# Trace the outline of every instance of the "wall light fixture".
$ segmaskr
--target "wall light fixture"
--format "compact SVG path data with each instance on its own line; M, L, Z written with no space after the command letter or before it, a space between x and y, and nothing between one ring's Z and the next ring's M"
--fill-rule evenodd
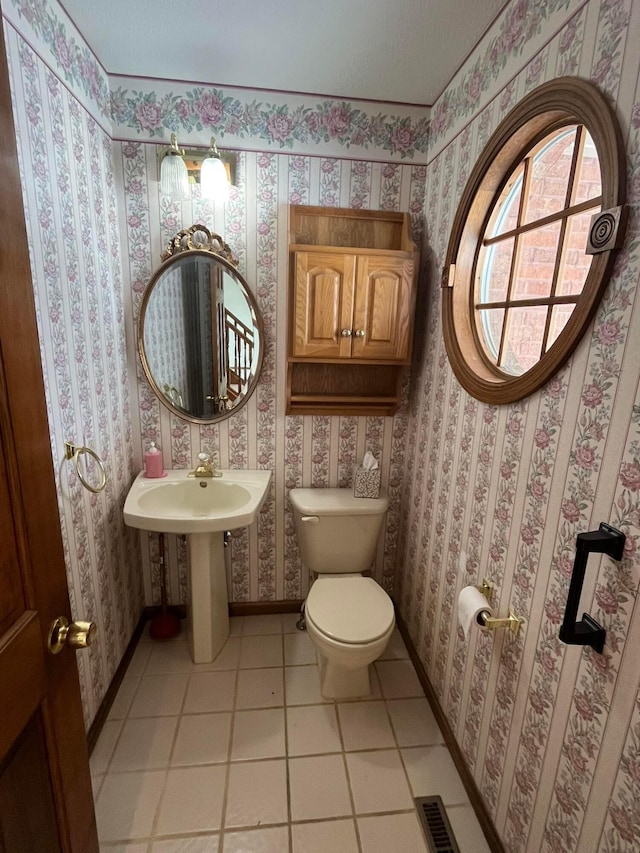
M164 148L159 154L162 158L160 162L160 192L174 200L181 200L190 198L189 175L183 158L186 151L178 147L176 134L171 133L171 144L168 148Z
M235 184L236 170L236 156L234 152L224 151L220 153L212 136L210 149L194 148L183 149L178 146L176 135L172 133L170 146L159 147L157 153L159 168L160 190L162 194L176 200L184 200L190 198L191 192L190 186L199 184L201 188L201 196L219 202L227 202L230 185Z
M201 164L200 179L202 197L221 202L227 202L229 193L229 181L226 168L221 158L216 145L215 139L212 136L210 148L206 157Z

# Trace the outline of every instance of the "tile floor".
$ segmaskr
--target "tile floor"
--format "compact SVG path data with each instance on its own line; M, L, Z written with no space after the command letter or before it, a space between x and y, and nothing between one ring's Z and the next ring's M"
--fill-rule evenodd
M365 701L327 702L321 697L313 647L306 634L295 629L296 614L233 618L230 641L212 664L193 665L184 636L160 645L142 637L90 760L101 849L107 853L401 853L425 853L427 848L412 803L413 796L440 794L462 853L488 853L488 847L397 630L383 658L375 664L373 695Z

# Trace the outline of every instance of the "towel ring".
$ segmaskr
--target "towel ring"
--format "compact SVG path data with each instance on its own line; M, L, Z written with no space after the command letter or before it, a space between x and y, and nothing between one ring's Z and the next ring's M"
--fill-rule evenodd
M93 494L97 494L105 488L106 482L106 476L103 461L93 449L85 446L77 446L71 442L65 442L65 460L73 460L78 477L83 486ZM88 483L81 471L79 460L80 455L87 453L97 462L101 475L101 480L97 487Z

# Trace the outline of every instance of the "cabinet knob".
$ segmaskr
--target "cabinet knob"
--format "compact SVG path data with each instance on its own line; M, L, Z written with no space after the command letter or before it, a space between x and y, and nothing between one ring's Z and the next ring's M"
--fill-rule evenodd
M356 329L355 336L357 338L361 338L365 337L365 331L361 329L357 330Z
M350 329L344 328L346 329L342 329L341 334L342 337L347 338L352 336L352 330Z

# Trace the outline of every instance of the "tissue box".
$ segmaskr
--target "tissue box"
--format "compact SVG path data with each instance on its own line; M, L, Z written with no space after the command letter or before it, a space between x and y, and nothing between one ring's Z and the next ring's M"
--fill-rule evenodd
M360 498L378 498L380 493L381 477L381 469L368 470L360 466L354 467L353 484L354 496Z

